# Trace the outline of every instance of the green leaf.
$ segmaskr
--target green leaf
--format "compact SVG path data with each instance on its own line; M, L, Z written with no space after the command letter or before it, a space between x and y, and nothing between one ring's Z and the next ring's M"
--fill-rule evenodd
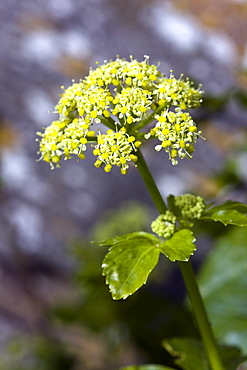
M169 239L160 245L160 249L162 253L166 255L171 261L188 261L191 255L193 255L193 254L196 249L194 242L196 240L191 230L184 229L177 232Z
M226 202L219 205L215 206L210 205L206 207L206 209L201 218L201 220L206 219L204 220L209 220L218 221L222 223L226 226L228 224L230 224L240 226L247 226L247 205L240 202L235 202L230 200Z
M239 202L237 202L229 200L229 201L226 202L216 206L211 206L213 207L208 208L206 213L212 213L223 210L228 210L230 209L238 211L242 213L247 213L247 205L243 203Z
M202 216L200 220L207 219L215 221L218 221L222 223L226 226L228 224L239 226L244 227L242 226L247 226L247 216L243 214L236 210L232 209L224 210L226 209L222 209L213 212L208 215Z
M147 365L138 365L136 366L134 365L121 368L120 370L174 370L174 368L166 367L166 366L150 364L145 364Z
M151 240L155 243L159 243L159 239L155 236L149 233L140 231L139 232L135 232L127 234L121 236L117 236L113 238L102 240L104 241L98 242L92 242L98 244L99 244L99 246L111 247L121 242L122 242L135 238L147 238Z
M129 234L118 238L111 239L113 243L103 262L103 275L106 276L106 282L109 286L113 299L117 299L126 298L132 294L144 284L145 284L150 273L156 265L158 261L160 252L159 248L160 240L151 234L143 232L139 232L135 233ZM109 245L109 239L105 243L100 245Z
M163 347L168 351L170 355L174 357L174 363L180 367L184 370L209 370L211 369L209 365L206 353L203 346L202 342L194 338L173 338L166 340L162 342ZM236 370L237 366L245 359L238 348L226 346L220 346L220 351L226 370Z
M210 370L206 356L203 346L201 342L193 338L173 338L168 340L164 340L162 343L163 347L169 352L169 354L175 358L174 363L180 367L185 370Z
M213 327L216 337L220 339L223 343L239 346L247 354L247 306L246 302L247 292L247 228L234 228L220 238L207 257L199 275L199 279L200 289L202 293L209 317Z

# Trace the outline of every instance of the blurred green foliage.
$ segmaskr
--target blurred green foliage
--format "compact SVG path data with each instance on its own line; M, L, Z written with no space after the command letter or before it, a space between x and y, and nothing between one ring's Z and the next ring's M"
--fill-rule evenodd
M42 370L56 370L54 369L65 370L72 369L75 360L71 354L69 354L65 346L61 342L41 336L23 336L20 338L18 337L12 340L5 349L5 354L1 357L0 366L0 370L25 370L29 369Z
M228 232L219 238L216 243L213 250L211 250L204 263L199 276L199 281L202 294L216 335L221 342L237 346L247 355L247 260L247 228L233 228Z
M161 343L174 358L174 362L178 365L184 370L210 370L211 368L209 365L205 351L202 342L193 338L186 337L188 338L173 338L169 340L165 340ZM240 350L238 348L225 346L221 346L220 349L221 354L226 370L236 370L237 366L243 361L247 358L243 357Z

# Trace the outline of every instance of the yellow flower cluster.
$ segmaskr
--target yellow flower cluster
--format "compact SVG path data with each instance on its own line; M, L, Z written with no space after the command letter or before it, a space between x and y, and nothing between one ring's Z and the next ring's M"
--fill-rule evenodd
M137 121L140 121L144 115L150 108L152 101L151 93L149 91L142 89L138 87L126 87L128 88L123 88L121 92L116 94L115 99L114 97L113 104L115 105L114 110L111 112L120 119L118 120L124 119L124 123L130 124Z
M108 85L119 86L123 85L128 86L138 86L146 88L154 86L154 82L162 75L155 65L149 65L149 57L146 55L144 61L139 62L131 57L129 62L123 59L118 58L114 61L109 62L105 61L105 64L101 65L96 70L91 69L89 75L85 80L89 87L93 85L108 87Z
M80 117L84 116L85 121L90 124L98 115L102 116L109 107L113 99L113 98L110 92L98 86L91 86L86 89L85 84L81 83L75 83L66 90L55 108L56 110L62 117L65 116L72 120L75 116Z
M117 133L112 130L108 130L106 134L102 134L98 135L97 140L97 144L94 149L93 153L97 158L96 162L93 164L97 167L105 166L104 168L105 172L110 172L113 165L120 167L121 174L126 174L129 167L129 162L136 162L138 158L134 153L138 150L136 149L141 146L141 142L136 140L135 136L129 136L126 132L126 130L123 126Z
M97 167L105 164L105 170L109 169L114 165L121 167L121 172L126 173L129 161L135 162L130 156L136 151L135 142L139 141L135 139L133 144L127 140L140 136L138 131L154 121L154 126L145 136L141 136L142 140L156 138L162 142L154 148L159 151L163 146L173 164L177 164L177 157L183 158L187 156L191 157L196 139L200 133L190 115L185 112L188 108L194 108L200 105L202 92L200 87L196 89L188 79L184 80L182 76L177 80L171 73L169 78L162 74L155 65L150 65L146 55L143 62L139 62L131 57L129 61L118 58L114 61L106 62L102 65L98 65L96 69L90 69L89 75L77 83L73 81L71 86L64 90L55 109L59 116L43 133L37 133L41 136L40 143L40 151L41 159L50 163L52 167L58 166L61 158L68 159L74 156L84 159L88 142L97 143L94 153L99 151L97 163ZM112 132L102 135L91 130L91 124L105 124ZM113 156L110 148L115 146L110 144L112 140L118 142L120 152L116 151ZM122 150L125 144L130 148L126 152ZM110 150L107 158L106 150ZM121 140L114 136L120 136ZM126 163L120 163L125 159ZM100 143L103 139L104 145ZM121 153L125 153L124 157Z
M198 89L194 88L193 82L188 79L183 80L183 75L180 76L180 79L176 79L172 73L169 78L164 78L160 79L160 82L156 91L159 100L159 104L167 103L167 107L173 106L177 106L182 110L189 108L195 108L199 107L202 101L201 97L202 93L200 90L200 84Z
M85 157L84 151L86 150L86 145L88 141L88 138L94 136L95 132L89 129L90 125L87 124L83 118L75 118L72 122L68 124L68 120L60 121L54 121L51 125L47 127L44 133L36 133L40 136L42 136L42 140L40 142L40 151L42 154L42 159L47 162L50 162L52 168L60 162L63 155L65 159L70 159L72 154L76 155L79 159L84 159Z
M168 154L172 164L176 165L178 162L177 158L179 157L182 159L186 157L186 156L191 157L194 150L194 144L196 140L197 136L201 134L201 131L197 131L196 125L189 113L178 112L174 112L166 110L161 115L157 116L157 122L154 128L151 129L149 133L145 135L147 139L152 136L156 137L162 143L155 146L155 150L159 151L163 148Z

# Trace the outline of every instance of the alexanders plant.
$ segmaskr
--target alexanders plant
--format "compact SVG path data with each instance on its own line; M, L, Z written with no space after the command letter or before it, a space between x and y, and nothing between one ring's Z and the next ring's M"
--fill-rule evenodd
M164 75L155 65L149 64L149 59L146 55L142 63L131 57L129 61L118 57L113 61L106 61L95 69L90 69L88 76L64 89L55 110L60 116L39 135L40 159L51 164L51 168L60 166L62 159L67 160L75 157L79 160L85 160L87 151L91 148L96 159L94 164L96 168L103 168L105 172L110 172L114 166L119 167L121 174L126 175L131 166L139 171L159 214L151 225L152 233L140 231L104 240L98 244L109 248L102 265L103 271L113 299L125 299L146 283L149 275L157 264L160 254L165 255L170 261L178 263L187 289L201 335L204 348L207 358L202 357L200 362L208 364L203 369L222 370L226 368L209 322L190 261L196 250L195 238L193 230L198 223L209 222L220 222L225 225L247 226L247 205L237 202L229 201L220 205L206 204L202 197L191 194L176 196L170 195L165 202L159 191L143 156L142 149L147 141L155 141L154 148L157 152L165 151L172 165L177 165L182 158L192 158L195 143L198 138L204 139L191 114L191 110L200 106L203 93L200 86L195 87L192 81L182 75L177 79L171 71L169 76ZM159 365L147 365L143 367L129 367L128 369L158 370L167 368ZM182 368L194 370L193 360L190 365L179 364Z

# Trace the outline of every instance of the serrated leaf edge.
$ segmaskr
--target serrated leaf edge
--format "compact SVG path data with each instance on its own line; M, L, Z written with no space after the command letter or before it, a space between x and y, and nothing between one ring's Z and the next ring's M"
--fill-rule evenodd
M160 249L161 253L162 253L172 262L179 261L184 262L188 262L190 258L178 259L179 258L172 259L164 252L166 251L161 250L161 246L162 246L169 242L172 238L169 239L162 243L160 243ZM193 256L195 251L197 250L197 248L195 244L196 239L194 235L191 230L185 229L181 229L172 236L172 237L178 233L183 230L188 230L191 234L192 237L193 235L193 240L191 240L191 244L195 245L193 250L190 254L190 256Z

